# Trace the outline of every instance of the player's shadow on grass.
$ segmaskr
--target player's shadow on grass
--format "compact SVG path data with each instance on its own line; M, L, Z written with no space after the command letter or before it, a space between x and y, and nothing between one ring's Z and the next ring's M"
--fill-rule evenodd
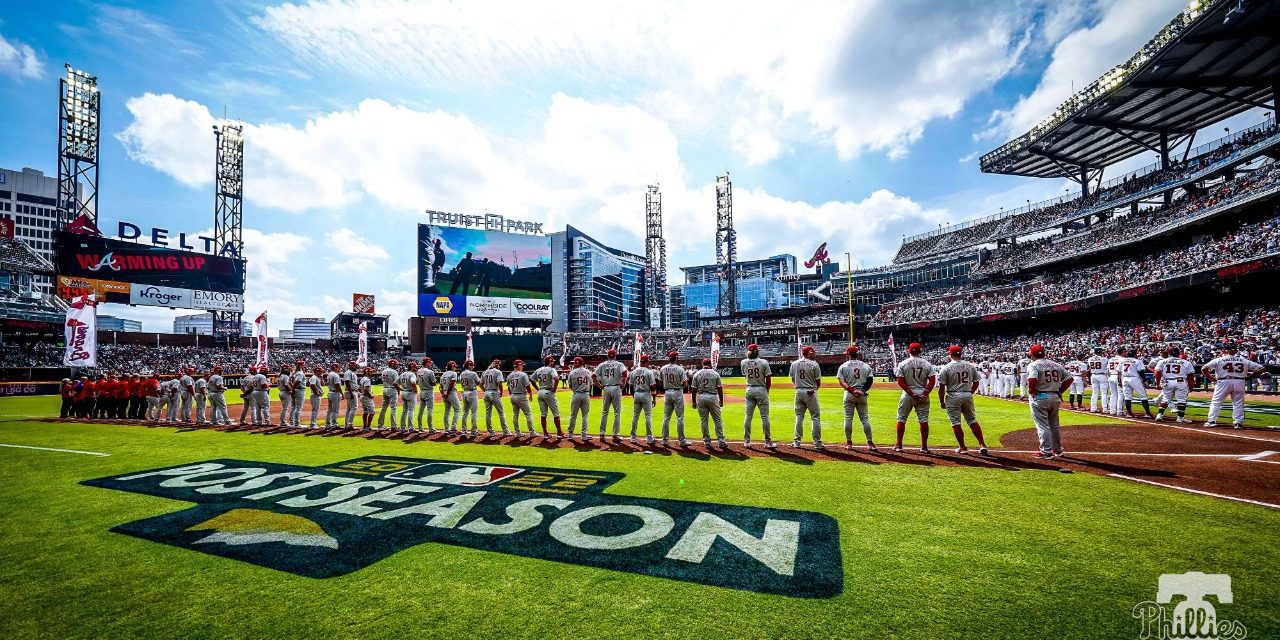
M1070 463L1099 470L1108 473L1114 473L1123 475L1168 478L1175 478L1179 475L1174 471L1129 466L1077 458L1067 458L1063 463Z

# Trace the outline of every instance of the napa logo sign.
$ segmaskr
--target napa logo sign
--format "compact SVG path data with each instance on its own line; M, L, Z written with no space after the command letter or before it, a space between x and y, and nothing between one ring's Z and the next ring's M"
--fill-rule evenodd
M222 459L85 481L86 485L196 503L191 508L117 526L111 531L315 578L339 576L360 569L400 551L424 543L438 543L763 593L812 598L832 597L843 592L843 578L838 526L831 516L810 512L612 495L604 491L624 478L623 473L493 465L378 456L313 467Z

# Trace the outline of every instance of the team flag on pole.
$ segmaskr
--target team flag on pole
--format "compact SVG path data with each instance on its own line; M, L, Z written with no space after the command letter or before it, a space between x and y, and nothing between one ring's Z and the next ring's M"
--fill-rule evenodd
M267 319L267 311L263 311L255 320L255 334L257 342L257 366L266 366L268 358L268 343L267 334L268 330Z
M891 353L892 362L896 365L897 361L895 345L892 334L890 334L887 341L887 345Z
M474 363L474 354L471 329L468 329L466 336L467 341L466 342L465 359Z
M368 365L367 338L367 327L365 321L361 321L358 327L358 349L357 366L364 367Z
M800 332L798 326L796 330L797 353L797 357L801 356L803 349L803 345L801 341L801 337Z
M714 332L712 333L711 350L711 360L712 368L718 368L718 366L720 355L720 336Z
M633 367L639 367L640 359L643 354L643 349L644 341L641 333L638 330L635 334L635 339L633 355Z
M565 365L567 353L567 341L565 335L566 334L562 334L562 353L559 360L559 367L563 369Z
M64 356L64 365L75 367L96 367L96 298L93 294L74 298L67 311L65 325L65 336L66 348Z

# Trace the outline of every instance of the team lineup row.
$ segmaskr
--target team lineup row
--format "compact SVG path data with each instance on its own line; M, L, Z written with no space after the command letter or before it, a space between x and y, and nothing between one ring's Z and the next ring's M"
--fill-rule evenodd
M433 434L437 385L444 410L444 434L478 436L479 402L484 401L486 434L495 437L493 413L503 436L511 435L502 398L508 395L516 438L535 439L531 401L536 396L543 438L554 440L577 435L578 419L582 420L581 440L587 441L592 388L601 388L600 438L607 437L611 414L613 438L620 437L622 389L630 388L633 405L630 441L638 444L637 426L643 414L646 443L656 444L652 420L656 397L662 397L661 443L668 447L673 416L679 446L689 445L684 430L686 400L698 411L703 442L710 448L712 426L719 446L726 447L721 414L725 394L721 378L708 359L691 376L670 351L667 365L652 370L647 355L631 370L610 350L607 359L591 370L577 357L566 377L555 368L552 356L530 375L520 359L505 376L499 359L479 374L470 360L460 370L452 360L438 376L430 357L403 364L391 359L380 373L382 400L375 424L374 369L349 362L345 371L336 363L307 372L304 361L282 366L277 382L281 406L279 426L298 429L356 429L355 416L361 414L359 430L385 430L388 411L392 432ZM901 451L906 421L914 411L921 430L923 452L928 453L929 396L935 391L951 425L961 453L966 453L963 426L967 423L984 455L988 451L972 404L975 392L1011 397L1016 384L1028 404L1041 441L1041 457L1061 455L1058 414L1062 394L1070 391L1070 407L1084 409L1084 387L1093 385L1092 409L1119 415L1120 398L1124 399L1127 415L1133 416L1133 402L1140 401L1148 417L1153 417L1141 375L1153 370L1159 391L1157 421L1171 404L1183 422L1194 366L1172 350L1149 367L1136 357L1094 357L1061 365L1046 358L1044 347L1033 346L1014 372L1010 362L993 371L965 360L961 346L949 348L949 363L939 368L920 356L921 345L913 343L893 374L902 392L898 405L896 451ZM63 417L130 419L231 426L221 366L204 377L193 377L193 369L161 382L156 376L63 382ZM1232 398L1235 427L1243 422L1244 382L1262 371L1262 367L1236 354L1230 345L1200 372L1216 382L1207 425L1213 427L1225 398ZM824 449L817 392L823 377L810 346L791 364L788 376L795 387L793 447L801 447L805 415L809 417L813 447ZM835 376L843 391L845 444L852 448L854 416L861 422L868 449L875 451L866 401L874 376L853 345ZM751 447L752 424L758 411L765 447L775 449L770 420L771 368L752 344L739 366L746 382L744 431L746 447ZM240 381L243 402L240 426L271 427L270 382L263 367L257 367ZM568 431L563 430L557 392L563 378L571 393ZM304 426L301 419L310 389L310 423ZM328 397L324 428L318 425L321 402ZM555 436L548 432L548 415L555 425Z

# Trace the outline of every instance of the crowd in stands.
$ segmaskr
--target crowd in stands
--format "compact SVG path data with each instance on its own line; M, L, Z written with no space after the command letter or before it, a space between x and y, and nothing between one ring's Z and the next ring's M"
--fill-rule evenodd
M1131 174L1113 185L1086 196L1065 200L1054 200L1028 211L993 216L979 222L904 242L894 259L894 263L905 263L924 256L1027 234L1062 224L1090 213L1096 208L1119 205L1125 198L1152 190L1170 187L1207 168L1233 161L1239 152L1278 133L1273 120L1269 125L1254 127L1239 133L1229 142L1219 145L1208 152L1161 170Z
M172 373L181 368L193 367L199 372L210 371L214 365L221 365L227 373L243 373L258 359L254 348L241 348L178 346L150 346L134 344L98 344L98 371L113 371L144 374L157 373ZM8 347L0 350L0 367L61 367L64 353L64 347L47 343L39 343L32 345ZM273 368L279 363L292 363L300 359L312 364L345 363L356 358L356 351L338 351L300 346L296 347L275 347L270 350L270 361Z
M972 317L1069 302L1217 267L1243 262L1280 252L1280 218L1272 218L1262 223L1246 225L1211 241L1187 245L1136 258L1120 260L1061 273L1053 273L1029 282L1010 285L985 285L974 283L906 295L882 307L871 322L870 327L886 327L917 322Z

